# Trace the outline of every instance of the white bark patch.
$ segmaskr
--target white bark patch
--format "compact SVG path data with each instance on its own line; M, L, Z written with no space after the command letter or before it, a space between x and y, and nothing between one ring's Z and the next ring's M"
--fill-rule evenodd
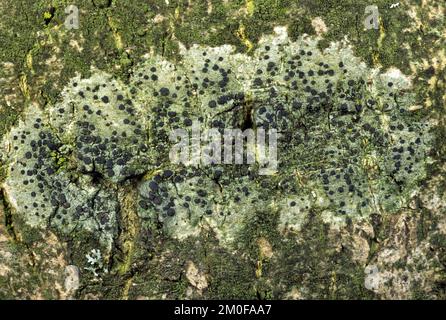
M326 33L327 33L328 29L324 21L319 17L317 17L313 19L311 23L317 35L320 36Z
M186 269L186 277L190 283L190 284L196 288L201 291L202 290L208 287L208 283L205 275L201 272L200 271L192 261L188 261Z
M79 287L80 282L79 271L78 267L73 265L67 265L65 269L65 279L64 284L65 290L69 293L74 293Z

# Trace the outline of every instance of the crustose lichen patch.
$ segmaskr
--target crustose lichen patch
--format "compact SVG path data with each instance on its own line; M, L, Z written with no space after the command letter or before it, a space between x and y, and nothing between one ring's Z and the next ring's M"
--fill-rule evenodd
M74 78L63 92L61 101L43 111L31 106L22 120L5 138L2 157L7 165L8 173L2 187L15 213L22 216L33 227L50 227L65 235L82 230L93 232L110 247L117 232L120 208L116 195L122 184L131 179L138 181L138 198L134 199L140 220L150 226L159 225L169 236L180 239L198 234L203 227L212 229L223 244L231 245L257 210L280 214L278 229L298 231L310 211L319 212L326 221L343 221L382 212L395 212L404 206L420 180L424 178L430 145L429 124L411 108L415 103L410 80L397 69L384 71L369 68L355 56L347 43L334 43L323 51L318 48L318 39L304 36L292 43L284 28L277 28L275 34L263 37L252 56L236 53L230 45L213 48L195 45L189 49L181 48L182 60L174 64L158 56L151 56L134 68L130 81L125 83L97 70L89 79ZM190 130L193 121L197 121L206 129L276 129L280 134L278 145L279 168L274 176L258 176L256 165L219 165L187 167L170 163L168 158L170 147L169 132L179 128Z

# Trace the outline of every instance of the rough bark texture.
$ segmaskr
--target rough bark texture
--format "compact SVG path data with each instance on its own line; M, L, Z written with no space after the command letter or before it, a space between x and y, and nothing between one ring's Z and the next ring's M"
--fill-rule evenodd
M394 6L392 1L333 0L206 0L91 0L61 1L0 0L0 140L4 141L0 151L0 299L232 299L444 299L446 295L446 146L445 85L446 49L445 2L405 0ZM151 123L157 101L149 92L132 94L132 86L144 91L145 72L155 65L162 85L158 95L164 96L166 87L172 92L176 84L168 82L169 72L187 72L203 63L193 51L232 45L234 50L225 56L234 68L232 73L224 76L231 89L240 91L240 75L250 60L260 68L262 50L286 29L290 39L284 47L314 39L312 52L322 53L329 69L337 60L336 52L345 57L347 67L359 63L344 73L348 76L372 74L386 83L370 93L372 98L383 102L378 115L385 114L387 105L410 113L408 117L390 113L388 120L411 127L423 140L412 153L407 175L385 170L393 160L379 146L381 133L385 143L411 139L411 133L394 133L365 112L369 102L361 94L352 106L366 123L376 121L374 135L352 145L352 150L366 150L354 168L353 181L358 189L364 180L371 199L324 195L323 183L341 188L319 171L326 167L305 163L324 162L323 145L306 145L303 151L294 139L284 147L285 161L275 176L253 177L242 167L223 168L222 179L212 171L171 166L165 153L155 148L154 136L163 148L163 135ZM128 150L130 164L102 171L75 157L76 141L86 130L99 130L102 138L114 136L104 123L90 116L96 128L75 127L85 100L75 89L95 82L105 81L104 90L117 88L133 101L137 114L108 113L109 120L121 127L121 120L135 121L149 137L143 151ZM56 211L35 216L29 187L14 175L28 156L20 146L14 151L14 135L27 130L26 145L38 134L35 124L58 137L47 156L62 186L44 186L49 207L52 193L58 191ZM245 128L263 122L258 101L272 101L255 88L234 99L240 104L222 111L220 122ZM177 209L174 219L170 204L150 207L143 195L159 189L152 184L157 174L168 196L181 199L196 193L208 202L202 208L192 206L187 217ZM320 120L311 113L303 122L293 120L284 124L311 137L326 130L310 124ZM66 221L58 216L71 200L72 207L91 204L92 213L81 220L77 214ZM374 4L380 9L379 29L364 29L365 7ZM66 7L72 3L79 8L79 29L65 29ZM356 122L337 137L323 138L335 149L343 149ZM333 102L334 109L321 110L329 114L339 107L339 119L355 119L348 104ZM293 89L280 87L274 107L287 103ZM67 119L54 116L61 109L67 110L76 105ZM170 183L172 173L192 184ZM334 44L352 51L330 51ZM258 79L254 85L263 88L266 79ZM140 132L127 131L128 139ZM395 77L395 84L388 85L389 77ZM364 86L371 84L376 79L366 79ZM206 104L211 93L204 93ZM59 200L63 193L69 200ZM342 78L335 85L343 86Z

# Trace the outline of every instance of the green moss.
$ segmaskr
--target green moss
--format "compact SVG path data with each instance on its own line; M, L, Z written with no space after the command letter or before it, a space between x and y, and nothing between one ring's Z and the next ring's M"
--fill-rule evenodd
M351 258L351 254L347 250L337 253L332 246L330 239L327 235L328 231L328 226L320 220L317 214L313 213L309 221L302 229L302 243L297 243L289 240L284 243L277 263L271 266L271 273L265 275L268 278L272 278L277 284L284 285L290 290L295 284L300 284L299 291L304 293L304 298L323 299L369 299L374 297L373 293L364 288L364 279L365 275L362 267L355 264ZM283 293L279 293L275 288L276 294L275 298L284 298Z
M279 212L269 211L257 211L245 225L239 234L239 238L235 241L241 250L246 251L250 258L255 261L260 258L259 253L259 248L257 240L262 237L267 239L271 244L274 247L281 244L282 240L281 241L282 236L278 233L278 226Z

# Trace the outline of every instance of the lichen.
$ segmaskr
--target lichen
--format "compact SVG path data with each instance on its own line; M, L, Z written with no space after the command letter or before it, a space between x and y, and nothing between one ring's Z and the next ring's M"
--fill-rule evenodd
M51 226L63 234L69 234L77 229L99 232L110 247L117 228L116 221L119 205L114 198L120 182L137 177L151 170L166 169L140 184L139 216L150 224L161 223L169 235L180 239L197 234L204 225L212 227L223 244L234 242L243 225L249 223L251 214L263 208L280 213L280 230L299 228L309 211L316 208L328 222L342 223L347 218L358 218L382 211L395 212L402 207L410 194L425 175L426 157L430 145L429 124L409 110L414 102L409 80L395 68L385 73L369 68L355 57L347 43L336 43L320 52L316 38L303 37L297 41L290 41L284 28L276 28L276 34L262 38L253 56L235 53L232 46L210 48L196 45L189 49L182 48L183 60L176 65L157 56L151 57L136 67L128 86L99 70L88 79L74 78L63 92L63 100L44 111L30 107L24 119L5 138L7 149L5 160L10 168L4 186L8 200L18 215L25 215L27 223L35 227ZM280 133L278 174L269 180L255 173L256 165L227 165L184 168L168 163L169 148L173 145L168 136L171 130L190 127L191 121L199 121L204 129L242 128L248 122L253 129L277 129Z

